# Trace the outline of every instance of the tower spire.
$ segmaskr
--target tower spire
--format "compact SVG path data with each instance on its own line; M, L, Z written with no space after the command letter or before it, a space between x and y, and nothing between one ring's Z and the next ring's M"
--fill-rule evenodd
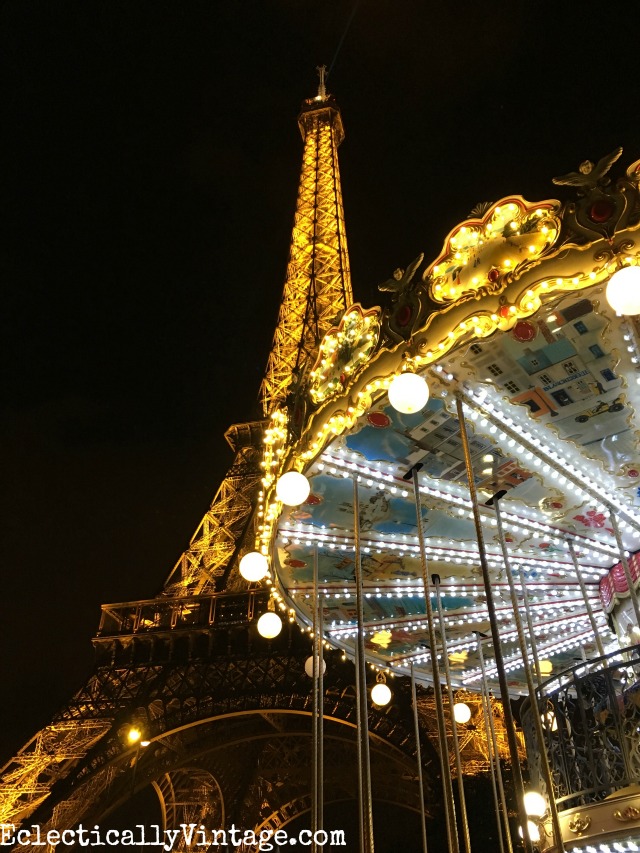
M298 194L285 284L273 343L261 389L261 399L265 415L269 415L285 402L292 380L317 357L319 342L337 318L352 302L352 290L346 239L337 149L344 136L341 113L332 96L326 93L326 65L318 68L319 84L317 96L304 102L298 121L304 144Z
M318 93L317 98L322 101L326 100L326 64L321 66L317 66L316 69L318 72L319 80Z

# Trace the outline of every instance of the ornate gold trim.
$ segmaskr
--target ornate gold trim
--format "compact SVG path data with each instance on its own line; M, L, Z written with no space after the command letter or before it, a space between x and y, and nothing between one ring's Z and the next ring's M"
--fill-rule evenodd
M572 817L568 824L570 831L576 834L582 834L590 827L592 822L591 817L587 816L583 817L578 813Z
M635 806L629 806L622 810L618 809L612 813L613 818L621 822L626 822L638 820L640 817L640 809Z

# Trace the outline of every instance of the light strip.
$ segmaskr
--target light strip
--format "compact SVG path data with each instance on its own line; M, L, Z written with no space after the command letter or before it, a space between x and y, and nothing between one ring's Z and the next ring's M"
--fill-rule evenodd
M557 470L561 478L572 484L577 494L591 499L616 509L626 517L627 523L640 531L640 518L635 514L634 509L616 497L617 486L602 469L595 474L601 482L607 482L607 489L603 488L591 477L584 472L585 459L568 444L564 447L566 454L565 459L546 446L543 440L529 421L524 421L515 407L509 410L513 417L507 417L502 411L493 388L487 386L475 391L456 384L456 388L469 402L465 407L474 421L473 413L480 414L495 426L499 427L524 450L528 450L541 461Z
M399 475L392 473L394 467L389 465L386 473L364 464L358 464L354 461L349 461L327 452L322 457L323 463L332 466L335 470L329 469L329 473L337 473L339 468L343 476L350 476L352 471L360 476L366 485L372 485L375 478L377 487L388 488L392 494L399 493L403 498L408 496L406 485ZM516 532L519 527L535 536L543 533L565 551L566 547L565 538L568 531L535 519L503 511L503 517L507 523L505 529ZM448 490L439 483L438 487L430 485L426 477L423 477L420 487L421 494L443 501L451 506L457 507L460 514L471 513L472 509L471 501L464 496L466 490L461 486L448 485ZM590 551L603 553L612 558L616 558L618 554L616 546L603 541L572 532L572 538ZM485 509L481 513L482 521L492 526L496 525L495 516ZM322 463L317 466L320 471L324 470Z

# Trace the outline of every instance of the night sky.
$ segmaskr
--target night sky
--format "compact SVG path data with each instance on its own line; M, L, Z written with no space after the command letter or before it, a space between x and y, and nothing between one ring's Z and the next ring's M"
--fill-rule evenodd
M156 0L7 0L0 8L2 115L0 264L3 284L2 557L0 756L2 760L45 724L89 673L100 604L154 596L203 516L232 458L222 435L229 424L258 416L257 393L271 343L285 272L302 146L295 120L301 100L316 93L315 65L332 62L354 6L352 0L234 0L224 3ZM381 302L375 287L422 252L432 259L449 230L477 204L517 192L532 200L567 196L549 180L624 145L623 165L640 157L635 3L487 2L427 3L422 0L360 0L327 82L341 107L346 131L340 159L354 293L367 307Z

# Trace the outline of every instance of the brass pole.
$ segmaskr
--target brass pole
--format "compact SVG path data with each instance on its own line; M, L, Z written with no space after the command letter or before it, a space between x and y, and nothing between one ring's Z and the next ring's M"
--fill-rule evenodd
M530 701L533 713L533 720L543 779L548 793L550 814L556 848L559 853L563 853L563 843L557 807L553 793L553 782L546 749L540 711L531 669L527 659L527 647L517 597L509 555L503 529L500 506L500 498L496 496L493 501L497 523L497 530L503 557L503 561L508 581L514 619L520 648Z
M439 574L433 574L431 578L435 587L437 608L439 621L445 677L451 719L452 733L459 799L460 817L462 824L462 831L466 853L471 853L471 845L464 787L462 767L456 721L454 715L454 700L451 682L446 633L442 604L440 586L440 578Z
M489 722L486 705L485 689L483 684L481 688L481 701L485 730L487 738L487 746L488 756L491 773L492 790L493 796L497 830L500 853L505 853L501 815L500 802L499 804L496 776L496 767L494 761L494 751L489 726Z
M312 790L311 813L311 827L314 839L318 828L318 815L317 811L318 793L318 669L318 651L317 647L318 633L318 547L316 542L314 547L313 562L313 622L312 665L312 765ZM315 853L317 848L314 840L312 849Z
M496 794L493 799L496 803L496 820L498 825L501 848L502 849L503 835L506 842L508 853L513 853L512 841L508 819L508 813L498 747L488 686L486 682L484 655L482 647L482 637L476 631L482 678L482 687L481 691L485 721L485 725L490 745L490 754L492 754L492 776L495 790L496 779L498 785L501 809L498 808Z
M317 774L317 823L319 831L323 829L324 819L324 798L323 794L324 774L324 671L323 638L324 633L323 618L324 595L320 592L318 604L318 628L319 642L318 665L318 751ZM324 844L318 844L317 848L320 853L324 850Z
M429 636L430 654L435 699L438 730L440 761L441 766L447 834L449 849L449 853L459 853L459 844L457 831L455 807L450 766L448 756L448 745L439 670L436 639L433 612L430 595L430 590L424 532L422 520L421 502L418 479L418 470L415 465L411 470L414 490L418 536L420 551L423 584Z
M366 683L366 666L364 640L364 624L360 534L359 503L357 476L353 476L353 483L355 570L356 602L357 615L356 674L356 698L358 722L358 748L360 811L360 845L362 853L374 853L373 819L372 808L371 774L368 732L368 705Z
M460 432L478 545L480 562L484 586L497 671L504 711L505 721L518 814L522 825L524 846L526 853L533 853L533 847L528 830L527 817L524 805L524 787L518 752L513 715L511 708L496 615L488 564L487 560L472 463L461 395L456 395L456 403Z
M632 603L636 619L637 626L640 627L640 608L637 594L626 555L614 509L610 507L609 512L610 519L619 551L620 558Z
M603 657L605 652L600 635L591 604L589 600L587 591L575 550L574 544L572 540L567 540L569 551L572 559L577 580L578 580L585 604L598 651L599 656Z
M540 665L536 639L533 625L525 576L522 567L520 569L520 584L523 594L523 599L532 655L533 656L536 679L539 686L543 681Z
M424 788L422 764L420 738L420 733L415 681L414 670L414 666L412 661L411 666L411 685L412 701L416 747L416 755L418 774L422 842L423 853L428 853L426 829L426 822L424 800Z

